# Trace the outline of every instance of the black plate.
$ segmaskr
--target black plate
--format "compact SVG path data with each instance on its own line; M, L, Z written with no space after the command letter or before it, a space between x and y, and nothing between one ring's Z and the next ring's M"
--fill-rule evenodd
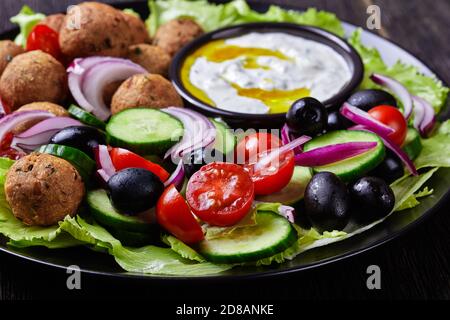
M226 280L275 276L314 268L356 255L376 247L397 237L412 229L445 205L450 198L450 168L442 168L428 181L428 186L434 189L434 194L423 199L420 205L410 210L391 215L386 221L363 233L347 240L323 247L318 248L305 252L292 261L268 267L236 268L222 274L197 277L165 276L131 273L124 272L115 262L113 257L92 251L84 247L58 250L51 250L44 248L37 248L19 249L6 247L6 238L0 238L0 250L9 254L31 261L53 267L66 269L69 265L78 265L84 273L114 277L123 277L154 281L183 280L189 281ZM132 7L144 16L148 15L148 10L146 2L117 4L118 8ZM267 10L267 5L262 5L250 1L251 6L256 10L263 11ZM447 100L447 109L441 113L441 120L450 118L450 106ZM0 38L13 38L18 30L12 30L1 35Z
M213 40L224 39L241 36L252 32L263 33L276 32L285 33L315 41L330 47L343 57L347 64L352 74L350 81L336 94L322 103L328 108L334 108L340 106L358 86L362 80L364 72L364 67L360 57L354 48L347 43L347 41L331 33L319 28L289 23L277 23L261 22L259 23L251 23L223 28L207 33L195 39L187 45L175 55L172 61L169 72L170 78L176 89L184 99L189 107L210 117L221 117L231 126L237 128L281 128L285 121L285 113L271 114L255 114L241 113L223 110L207 104L193 96L185 87L181 79L181 69L186 58L203 45Z

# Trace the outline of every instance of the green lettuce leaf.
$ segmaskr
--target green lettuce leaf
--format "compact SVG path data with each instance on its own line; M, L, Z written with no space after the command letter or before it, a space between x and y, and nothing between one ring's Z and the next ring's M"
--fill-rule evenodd
M450 88L445 87L436 77L426 76L420 73L417 68L411 65L407 65L397 61L393 66L389 67L383 61L380 54L377 49L364 46L361 42L361 35L362 29L356 29L347 41L358 51L363 61L365 69L365 75L360 87L364 89L377 88L378 86L373 83L368 77L373 73L380 73L392 77L403 84L411 93L420 97L432 104L436 112L439 112L446 100Z
M20 32L16 38L15 41L16 44L25 47L27 38L33 27L46 17L41 13L35 13L29 6L25 5L16 16L11 17L10 20L13 23L18 24L20 28Z
M158 27L170 20L183 17L191 18L201 25L205 31L211 31L222 27L251 22L289 22L317 26L339 35L342 36L344 33L341 23L334 14L327 12L318 10L311 8L304 12L300 12L293 10L286 10L274 5L270 6L267 12L263 13L259 13L251 9L249 5L243 0L236 0L223 4L214 4L210 3L206 0L188 1L190 0L170 0L166 1L158 0L149 0L150 15L146 22L150 34L154 35Z
M433 189L429 189L426 186L423 190L416 193L412 195L408 198L398 207L396 211L399 211L412 208L420 204L420 202L416 199L427 196L432 194L434 190Z
M137 12L131 8L126 8L122 10L124 13L134 16L138 18L141 18L138 12Z
M142 273L172 275L189 275L193 276L217 273L225 271L233 266L227 265L218 265L207 262L194 262L183 257L169 248L164 248L150 245L138 248L132 248L123 246L120 241L114 238L106 229L94 222L88 222L80 216L73 218L66 218L60 225L62 229L70 234L75 238L85 243L94 250L108 253L113 256L116 262L126 271ZM191 258L194 256L187 255Z
M450 120L447 120L440 125L433 136L427 139L422 139L422 145L423 147L421 152L414 162L418 169L428 167L450 167Z

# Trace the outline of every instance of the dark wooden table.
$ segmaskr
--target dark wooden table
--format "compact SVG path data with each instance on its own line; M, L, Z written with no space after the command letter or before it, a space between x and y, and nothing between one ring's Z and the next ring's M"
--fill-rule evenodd
M45 268L4 254L0 254L0 300L20 299L72 298L174 298L190 300L197 299L238 299L249 298L270 301L274 299L341 299L345 298L356 299L450 299L450 227L449 202L429 219L409 233L387 244L355 257L318 269L272 279L214 284L199 284L194 287L180 283L174 284L144 284L137 281L100 278L84 275L81 290L69 291L66 286L67 274L63 271ZM399 44L420 58L439 74L446 83L450 83L450 48L449 39L450 21L448 17L450 6L449 0L423 1L416 0L386 1L356 0L334 1L280 0L276 1L260 0L260 2L284 4L300 8L311 6L335 12L342 19L357 25L364 26L367 18L366 9L369 4L378 4L381 9L382 29L379 33ZM82 1L54 0L1 0L0 5L0 33L12 27L8 18L17 13L23 4L27 4L37 11L48 13L65 10L66 6ZM381 290L368 290L366 284L366 268L373 263L381 267Z

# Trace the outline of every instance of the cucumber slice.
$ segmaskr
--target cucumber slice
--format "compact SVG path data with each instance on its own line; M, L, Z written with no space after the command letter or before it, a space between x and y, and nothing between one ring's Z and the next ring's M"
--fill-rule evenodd
M145 233L141 232L135 232L117 229L109 229L110 233L117 239L121 241L122 244L126 246L137 247L147 245L155 241L158 237L148 232Z
M221 120L217 119L210 119L216 128L216 139L213 147L223 153L222 154L226 155L235 150L236 142L236 137L226 123Z
M88 125L98 128L105 131L106 123L102 121L97 118L92 114L91 113L84 110L73 104L69 107L68 112L70 112L68 113L81 122Z
M40 147L38 151L42 153L50 154L64 159L71 163L79 172L85 182L89 180L89 178L95 169L96 165L95 161L91 159L88 155L78 149L67 146L60 145L56 144L48 144Z
M378 143L374 149L354 157L331 164L313 168L314 172L328 171L335 174L345 181L351 181L366 174L377 166L384 159L385 153L385 148L381 139L375 134L369 132L345 130L337 130L315 138L305 144L304 149L305 151L309 151L319 147L336 144L350 142L361 142L365 141L370 142L374 141Z
M87 202L92 215L99 223L117 230L122 230L134 232L145 232L150 230L152 226L152 223L136 216L125 215L118 212L113 206L105 190L101 189L96 189L98 190L89 191L87 195Z
M296 166L292 177L288 185L284 187L281 191L273 194L263 196L259 196L255 199L258 201L265 202L272 202L281 203L287 205L292 205L299 201L303 199L304 193L306 186L312 177L311 169L307 167Z
M168 114L155 109L143 108L135 108L133 109L127 109L112 116L106 127L107 134L109 143L114 146L122 147L141 154L162 154L181 139L183 132L183 125L179 120Z
M198 246L199 252L208 260L217 263L234 263L252 261L272 256L286 249L295 243L297 239L297 234L295 230L288 220L281 216L272 212L264 212L258 212L256 218L257 224L253 226L238 228L231 233L225 236L200 242Z
M420 153L422 149L422 145L420 136L418 132L418 131L413 128L408 128L407 134L404 143L403 142L402 148L407 154L410 159L414 160Z

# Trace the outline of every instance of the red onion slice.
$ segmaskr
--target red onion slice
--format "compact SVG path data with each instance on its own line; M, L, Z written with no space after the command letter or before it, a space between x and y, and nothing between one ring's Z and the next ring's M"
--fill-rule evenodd
M423 137L427 137L432 130L434 126L435 122L435 112L432 106L425 100L417 96L412 97L414 104L414 126L419 132Z
M167 181L164 182L164 186L167 187L172 184L174 184L177 189L180 190L182 186L184 179L184 167L183 162L184 161L180 160L176 168Z
M393 142L388 138L377 133L366 127L359 125L358 126L354 126L347 129L350 130L357 130L371 132L377 134L382 140L385 146L395 153L404 163L412 175L418 175L417 169L416 168L413 162L408 156L398 145Z
M371 80L377 84L385 87L392 91L392 93L398 97L402 103L403 107L403 113L405 118L407 119L411 116L413 103L412 98L409 92L401 83L394 79L380 74L372 74L370 77Z
M295 210L294 208L289 206L283 205L282 205L278 208L278 212L290 222L293 223L295 222L294 216Z
M126 59L109 57L91 57L82 59L75 59L67 70L68 74L68 80L69 88L73 96L79 105L86 110L92 113L100 119L104 121L110 116L110 111L103 100L103 90L105 86L112 82L126 79L136 74L147 73L146 69Z
M116 171L109 153L108 147L105 145L99 145L97 151L98 151L97 155L98 165L102 171L103 170L106 174L106 175L110 176L114 175ZM104 181L107 182L107 180Z
M178 107L169 107L161 110L177 118L183 123L184 129L184 133L181 140L167 151L164 157L165 159L170 156L174 162L178 162L184 155L196 149L207 147L215 142L216 134L216 128L208 118L192 110Z
M285 145L289 143L291 141L290 136L290 131L286 123L285 123L282 128L281 131L281 140L283 145Z
M0 119L0 142L2 141L7 133L12 131L17 125L25 121L34 120L43 120L48 118L55 117L55 115L46 111L32 110L30 111L14 112L14 113L7 115Z
M330 164L350 158L359 155L368 151L376 147L378 142L350 142L344 143L331 145L318 148L308 151L302 153L295 156L296 165L302 166L309 167L321 166Z
M62 129L71 126L76 126L83 125L82 123L74 119L67 117L54 117L43 120L32 127L25 131L15 136L12 141L11 146L17 146L22 149L28 151L34 151L38 147L49 142L50 138L56 133Z
M96 171L97 173L103 181L105 183L107 183L111 176L112 175L107 174L105 170L101 169L99 169Z
M373 130L374 132L379 133L384 135L388 135L394 132L394 129L377 120L373 118L366 112L345 102L341 108L340 113L345 117L355 123L361 125L363 125Z

